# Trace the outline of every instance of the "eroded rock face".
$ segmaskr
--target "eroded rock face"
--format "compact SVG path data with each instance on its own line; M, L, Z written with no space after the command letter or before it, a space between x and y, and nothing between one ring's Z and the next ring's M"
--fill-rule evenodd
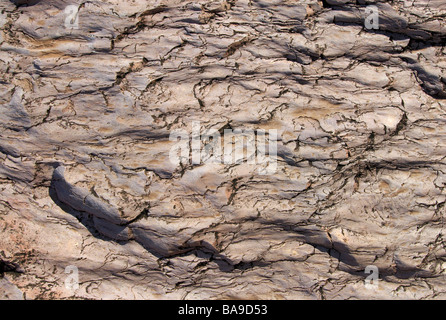
M359 298L445 298L443 223L445 211L446 156L445 25L445 1L352 1L346 0L306 1L79 1L51 0L47 1L1 1L0 22L0 191L0 285L2 298L185 298L336 299ZM192 124L199 122L202 130L277 130L277 169L265 174L266 163L172 163L170 154L177 141L169 138L174 131L192 132ZM365 29L366 8L372 4L379 10L379 29ZM380 280L377 286L366 286L367 266L377 267ZM78 269L79 287L66 286L69 265Z

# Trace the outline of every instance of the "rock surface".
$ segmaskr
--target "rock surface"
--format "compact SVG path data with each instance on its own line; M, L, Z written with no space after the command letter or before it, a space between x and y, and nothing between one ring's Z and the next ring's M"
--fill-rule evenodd
M120 299L363 299L378 298L423 299L446 298L444 225L446 170L446 111L445 4L444 0L390 1L341 0L265 1L141 1L125 0L83 1L71 0L0 1L0 11L0 298L51 299L77 298ZM174 165L169 156L175 142L168 138L176 129L192 133L192 123L198 121L205 130L278 130L277 169L273 174L259 174L262 165L211 163ZM379 29L365 29L366 10L371 4L379 9ZM75 288L66 285L69 265L78 269L79 286ZM367 287L367 266L376 266L380 280Z

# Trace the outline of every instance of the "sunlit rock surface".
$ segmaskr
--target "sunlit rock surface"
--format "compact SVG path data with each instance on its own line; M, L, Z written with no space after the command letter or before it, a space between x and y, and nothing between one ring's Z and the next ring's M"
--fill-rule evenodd
M0 297L4 299L49 299L80 298L105 299L367 299L380 298L421 299L446 298L444 232L446 167L446 94L445 21L446 5L443 0L399 1L308 0L298 1L135 1L128 0L82 1L53 0L16 1L0 0ZM208 163L177 165L168 156L176 142L168 138L176 129L191 133L193 123L199 122L202 130L278 130L276 172L262 173L266 163ZM366 10L371 4L379 9L379 29L365 29ZM68 270L78 269L79 287L67 286ZM368 283L367 266L376 266L380 281Z

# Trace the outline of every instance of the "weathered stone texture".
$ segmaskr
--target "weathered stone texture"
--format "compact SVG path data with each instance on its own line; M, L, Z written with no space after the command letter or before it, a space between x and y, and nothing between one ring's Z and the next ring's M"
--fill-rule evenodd
M80 0L0 1L0 202L0 298L80 298L107 299L174 298L347 299L380 298L419 299L446 298L444 228L446 169L446 111L445 4L443 0L402 1L305 0L301 1L184 1ZM193 121L200 121L202 129L278 129L278 169L274 174L259 174L259 165L211 163L177 166L169 161L169 153L175 143L168 135L180 128L191 134ZM367 30L364 25L367 5L379 8L379 30ZM73 291L65 286L65 267L72 265L79 269L79 288ZM366 266L376 265L381 279L377 288L365 288ZM68 28L65 9L69 4L78 7L78 28Z

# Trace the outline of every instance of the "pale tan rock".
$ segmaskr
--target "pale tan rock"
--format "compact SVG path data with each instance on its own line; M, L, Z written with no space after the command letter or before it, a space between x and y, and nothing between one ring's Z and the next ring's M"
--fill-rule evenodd
M445 110L446 80L444 1L352 1L348 0L254 1L82 1L51 0L47 1L1 1L0 6L0 280L0 299L163 299L432 299L445 298L443 225L446 175ZM239 163L199 162L174 163L170 156L177 142L169 136L174 132L185 132L189 140L198 121L202 131L223 133L225 129L255 131L257 140L263 130L277 130L277 156L273 159L245 150ZM366 5L376 5L380 15L380 30L367 30L364 25ZM377 267L379 285L367 286L367 266ZM244 134L234 131L219 142L227 149ZM79 287L68 286L69 270L77 270ZM237 158L233 151L225 156Z

